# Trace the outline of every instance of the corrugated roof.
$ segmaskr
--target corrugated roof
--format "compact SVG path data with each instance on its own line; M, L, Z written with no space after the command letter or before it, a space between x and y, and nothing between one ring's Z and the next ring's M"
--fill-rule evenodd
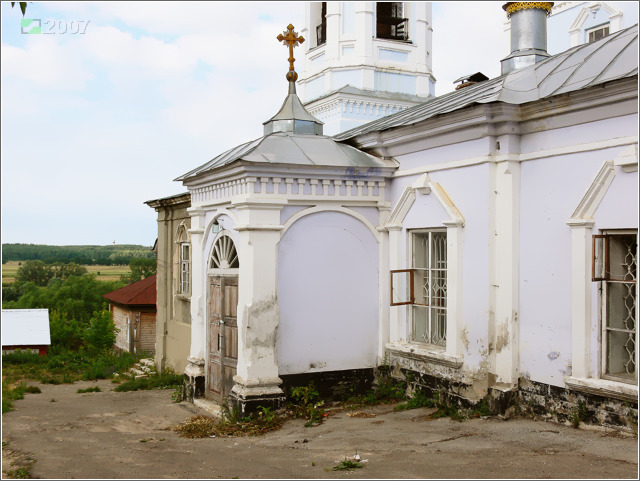
M2 346L34 346L51 345L48 309L2 309L1 330Z
M478 103L502 102L512 104L522 104L553 96L586 88L622 78L631 77L638 74L638 24L632 27L612 34L598 41L578 46L544 60L532 66L512 71L506 75L489 80L428 100L421 104L333 136L337 140L344 140L368 133L414 124L438 115L451 112Z
M121 305L141 305L156 306L156 275L153 275L142 280L124 287L103 295L104 298Z
M219 155L207 163L174 180L183 181L202 173L231 163L237 160L267 164L288 164L302 166L360 167L368 168L397 167L397 163L393 160L381 159L352 147L338 142L326 136L314 135L299 135L282 132L276 132L241 145Z

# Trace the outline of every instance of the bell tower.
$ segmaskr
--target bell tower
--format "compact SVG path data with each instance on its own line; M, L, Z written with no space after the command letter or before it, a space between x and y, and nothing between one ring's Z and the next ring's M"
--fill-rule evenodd
M430 2L305 2L304 26L300 33L308 40L303 46L302 65L298 86L301 99L310 113L323 122L325 135L333 135L420 103L434 94L435 79L432 73L432 10Z

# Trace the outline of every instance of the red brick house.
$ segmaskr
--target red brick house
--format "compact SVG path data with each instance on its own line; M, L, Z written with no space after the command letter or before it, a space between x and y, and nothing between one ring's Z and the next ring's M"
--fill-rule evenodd
M140 281L108 293L103 296L110 302L109 309L112 313L115 326L119 331L116 337L116 348L131 352L146 352L150 354L155 354L156 331L156 274Z

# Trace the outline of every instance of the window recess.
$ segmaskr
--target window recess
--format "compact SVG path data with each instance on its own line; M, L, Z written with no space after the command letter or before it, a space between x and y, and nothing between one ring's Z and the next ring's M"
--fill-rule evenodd
M593 235L592 281L602 283L600 291L602 346L602 378L637 383L636 360L637 283L637 232L633 233L612 233Z
M391 270L391 306L412 305L409 315L411 320L411 337L412 341L446 347L447 309L447 263L446 232L441 231L411 233L412 243L412 269Z

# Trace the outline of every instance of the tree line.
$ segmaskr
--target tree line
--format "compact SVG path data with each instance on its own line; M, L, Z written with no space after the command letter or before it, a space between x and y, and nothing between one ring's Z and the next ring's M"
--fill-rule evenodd
M2 244L2 263L9 261L41 260L46 264L51 264L63 262L73 262L80 265L128 265L132 259L141 258L155 258L155 254L150 247L135 245L116 245L98 246L94 245L60 246L16 243L12 244Z

